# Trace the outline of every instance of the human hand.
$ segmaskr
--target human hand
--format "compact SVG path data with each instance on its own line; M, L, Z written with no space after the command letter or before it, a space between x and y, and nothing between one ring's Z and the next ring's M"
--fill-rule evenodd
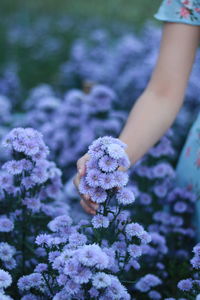
M81 194L79 190L79 186L81 178L85 175L86 169L86 164L87 162L90 158L89 154L86 153L86 154L81 157L77 162L77 173L75 176L73 181L81 197L81 199L80 203L84 210L88 213L94 215L96 214L96 210L98 209L99 205L91 200L90 196L85 194Z

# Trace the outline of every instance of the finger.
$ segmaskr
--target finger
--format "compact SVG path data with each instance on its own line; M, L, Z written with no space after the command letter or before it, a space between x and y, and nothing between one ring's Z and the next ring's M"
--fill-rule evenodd
M127 171L127 168L121 166L117 169L120 171L124 171L123 172Z
M88 198L84 197L83 199L87 205L88 206L94 210L96 211L97 210L99 206L98 203L96 203L90 200L90 198L86 197Z
M79 190L80 179L80 175L77 173L73 180L74 185L76 186L77 190Z
M89 155L87 154L86 154L80 158L77 162L77 167L78 173L81 175L79 176L83 176L85 174L86 168L86 163L89 159Z
M78 174L77 173L75 177L74 175L73 182L80 196L83 200L87 202L88 201L90 201L90 196L86 194L81 194L79 190L80 179L80 175Z
M84 200L81 200L80 203L83 209L89 214L95 215L96 213L96 211L92 209L88 206Z

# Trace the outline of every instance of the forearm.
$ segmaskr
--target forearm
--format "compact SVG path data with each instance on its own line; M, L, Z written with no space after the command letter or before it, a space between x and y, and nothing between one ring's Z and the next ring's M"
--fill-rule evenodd
M131 112L124 128L120 135L120 139L128 145L127 150L130 159L132 164L133 164L143 156L164 134L167 130L172 124L181 106L182 106L183 98L181 97L175 101L175 99L166 99L166 96L160 96L147 89L139 98L133 108Z
M200 27L183 24L166 23L164 27L160 50L156 66L146 89L143 94L139 97L130 114L126 124L119 138L128 145L127 152L133 164L144 155L150 147L154 145L172 124L183 102L185 90L192 66L199 41L200 31Z

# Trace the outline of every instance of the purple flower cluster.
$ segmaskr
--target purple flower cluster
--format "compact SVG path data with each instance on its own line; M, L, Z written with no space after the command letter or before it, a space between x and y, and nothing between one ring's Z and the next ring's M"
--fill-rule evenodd
M16 254L16 249L12 246L6 242L0 242L0 260L5 268L9 270L11 270L15 268L16 266L16 260L14 258L15 252Z
M101 85L96 85L91 87L89 93L81 91L76 89L72 89L63 96L64 99L57 98L50 86L40 85L31 91L30 95L27 101L27 107L28 111L26 115L26 124L38 129L44 134L45 140L51 150L51 156L63 170L64 179L67 179L73 175L75 163L80 156L89 144L97 137L105 134L105 132L114 136L119 134L125 114L124 112L117 113L110 111L116 98L115 92L107 86ZM30 106L32 109L30 112ZM102 120L102 115L104 116Z
M61 179L61 171L56 166L54 162L49 161L46 159L49 151L43 140L42 135L37 131L31 128L15 128L4 138L3 145L13 153L14 161L13 159L3 164L2 169L4 171L0 175L0 182L2 183L0 188L3 192L14 195L14 196L21 195L21 203L34 213L40 210L48 212L48 204L40 202L48 198L57 199L61 196L60 191L62 186ZM33 192L40 189L40 192ZM5 219L1 219L4 221L5 225Z
M37 263L39 255L39 251L33 255L32 245L34 240L34 235L44 228L51 219L51 218L61 214L64 208L67 211L68 207L62 200L63 194L61 190L62 186L61 177L61 172L53 162L47 160L48 149L44 142L41 134L35 130L30 128L15 128L8 133L4 139L3 144L10 152L11 157L9 161L4 163L0 172L0 179L1 211L4 213L0 215L0 265L7 270L12 270L14 278L16 278L24 273L30 272Z
M0 299L3 300L12 300L14 299L10 297L5 294L5 289L9 287L12 283L12 278L10 274L6 271L5 271L2 269L0 269Z
M49 152L49 151L46 145L44 144L41 133L31 128L15 128L6 136L3 142L4 147L5 147L14 151L22 153L26 155L32 159L34 161L40 160L46 158ZM26 163L22 161L20 165L21 168L22 164L24 168L29 168L29 166L26 166ZM15 169L13 166L13 170ZM12 170L12 165L11 168Z
M99 203L104 203L109 197L109 193L116 189L120 189L116 194L116 199L120 205L128 205L133 203L135 199L133 192L125 186L127 185L128 181L128 175L123 171L118 170L121 167L128 168L130 164L128 157L125 151L126 145L119 140L111 137L103 137L94 141L89 148L88 154L90 155L90 159L87 165L86 176L83 178L81 180L79 189L82 194L88 194L94 202Z
M81 299L89 294L93 299L117 299L130 299L127 289L122 285L117 277L113 274L113 267L116 262L115 253L108 248L101 248L97 243L87 244L87 235L78 232L81 228L72 225L72 220L68 215L64 215L58 217L49 223L48 226L52 232L51 234L41 234L36 239L36 244L45 249L49 249L47 253L48 257L46 264L42 263L37 266L32 274L20 278L18 282L19 289L28 296L30 291L37 291L38 294L49 296L53 299L61 299L67 291L67 293L69 298ZM56 280L59 286L59 290L54 286L55 282L49 279L50 273L52 274L56 274ZM51 281L51 288L45 284L44 279ZM87 283L88 289L84 288Z
M136 284L136 288L142 292L147 292L151 290L151 288L153 288L161 284L163 282L158 277L152 274L148 274L146 275L139 280Z
M197 300L199 298L200 284L200 276L199 272L200 266L200 244L198 243L193 249L194 256L193 257L190 261L192 267L194 272L193 271L193 275L191 271L190 272L192 276L190 278L184 279L179 281L177 286L185 295L189 295L192 293L193 296L197 296L196 297Z
M191 260L191 265L192 263L193 268L199 270L200 268L200 244L198 244L193 248L194 256Z

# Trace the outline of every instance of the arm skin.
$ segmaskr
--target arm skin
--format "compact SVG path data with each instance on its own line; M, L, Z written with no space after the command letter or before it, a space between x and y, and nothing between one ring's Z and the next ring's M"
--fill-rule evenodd
M128 145L127 152L133 165L138 160L163 136L167 129L169 129L175 119L177 114L183 103L185 90L191 70L195 56L196 50L198 46L200 35L200 26L196 26L176 23L165 23L164 27L158 60L150 80L145 90L133 107L123 130L121 133L119 138Z
M158 59L150 80L145 90L137 100L131 111L125 126L120 135L119 138L128 145L127 153L133 165L138 160L162 137L172 124L183 103L185 90L192 67L200 37L200 26L167 22L164 23L163 32ZM78 172L74 180L74 183L78 189L80 178L85 174L85 163L89 158L87 154L78 160L77 165ZM91 201L87 195L81 195L82 199L80 202L85 211L91 214L95 214L98 205Z

